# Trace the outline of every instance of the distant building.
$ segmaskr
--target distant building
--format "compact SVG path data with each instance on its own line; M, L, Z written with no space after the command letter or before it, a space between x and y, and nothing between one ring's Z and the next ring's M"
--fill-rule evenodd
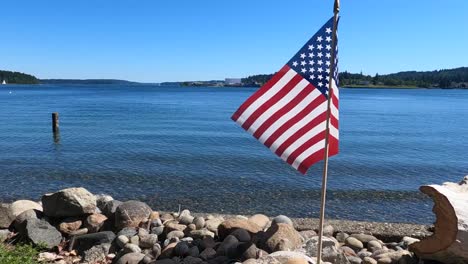
M225 81L225 85L238 85L242 84L242 79L240 78L226 78Z

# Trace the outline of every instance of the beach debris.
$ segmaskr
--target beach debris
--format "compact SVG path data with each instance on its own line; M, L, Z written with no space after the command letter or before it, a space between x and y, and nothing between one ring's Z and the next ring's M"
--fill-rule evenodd
M420 187L421 192L425 193L433 199L435 204L433 210L436 216L435 226L433 235L418 242L413 241L408 247L417 254L420 258L435 260L444 263L468 263L468 176L465 176L463 180L459 183L446 182L441 185L429 185Z

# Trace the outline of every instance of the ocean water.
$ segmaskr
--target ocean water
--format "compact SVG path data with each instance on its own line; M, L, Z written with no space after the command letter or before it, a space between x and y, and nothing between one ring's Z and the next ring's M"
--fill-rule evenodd
M321 164L316 165L304 176L292 169L230 120L230 116L244 100L254 92L254 88L212 88L102 85L98 86L59 85L17 86L0 86L0 200L7 201L25 198L39 200L42 194L73 186L82 186L95 193L105 193L122 200L137 199L146 201L156 210L177 210L179 205L196 212L285 214L294 217L318 217L320 201ZM418 191L419 185L458 181L468 173L468 90L445 90L341 89L340 113L341 153L330 160L326 217L331 218L361 220L428 223L433 222L432 201ZM51 112L60 112L60 136L54 138L51 129Z

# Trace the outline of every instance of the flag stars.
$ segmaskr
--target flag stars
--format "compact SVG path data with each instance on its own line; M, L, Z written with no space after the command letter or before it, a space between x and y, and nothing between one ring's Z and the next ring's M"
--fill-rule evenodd
M322 36L318 36L317 39L318 42L322 42L323 38Z
M314 46L312 45L308 45L308 49L312 51L314 48Z
M326 42L331 42L332 40L330 36L327 36L326 38Z
M306 65L306 61L301 61L301 66L305 66Z
M331 45L326 45L326 48L329 52L331 49Z
M320 52L316 55L320 58L324 57L323 56L323 53L321 52Z
M330 53L326 53L326 56L329 60L331 58L331 54Z
M299 56L303 59L307 56L305 55L307 54L303 53Z
M309 58L313 58L315 55L313 53L309 53Z
M323 78L323 76L322 75L318 75L317 79L318 78L320 80L324 79Z
M321 87L323 86L323 83L322 82L318 82L318 86Z
M298 62L296 61L294 61L293 64L294 67L297 67L298 66Z
M310 79L313 80L315 79L315 76L314 75L310 75Z
M327 75L328 74L330 73L330 69L328 67L326 70Z
M309 72L314 73L315 71L315 69L314 68L311 68L310 67Z
M314 65L315 63L315 61L311 60L309 61L309 65Z
M301 71L303 73L305 73L307 70L304 68L302 68Z
M318 63L317 64L321 66L323 63L323 62L324 61L320 60L316 62Z
M332 30L331 28L326 28L326 32L327 34L331 34Z
M320 43L317 47L317 49L322 50L323 48L323 47Z
M318 68L317 70L320 74L321 72L322 74L323 70L322 68Z

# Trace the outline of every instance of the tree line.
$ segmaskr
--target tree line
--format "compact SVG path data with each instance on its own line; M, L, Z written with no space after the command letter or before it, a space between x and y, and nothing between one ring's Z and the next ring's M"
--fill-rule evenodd
M339 74L339 82L341 87L351 86L372 87L384 86L395 87L411 87L434 88L468 88L468 67L463 67L459 68L430 71L408 71L382 75L376 74L373 76L360 73L350 73L346 71ZM260 86L267 82L274 74L263 74L261 75L255 75L242 79L243 85Z
M35 76L19 72L5 71L0 70L0 84L4 79L6 83L11 84L39 84L40 82Z

